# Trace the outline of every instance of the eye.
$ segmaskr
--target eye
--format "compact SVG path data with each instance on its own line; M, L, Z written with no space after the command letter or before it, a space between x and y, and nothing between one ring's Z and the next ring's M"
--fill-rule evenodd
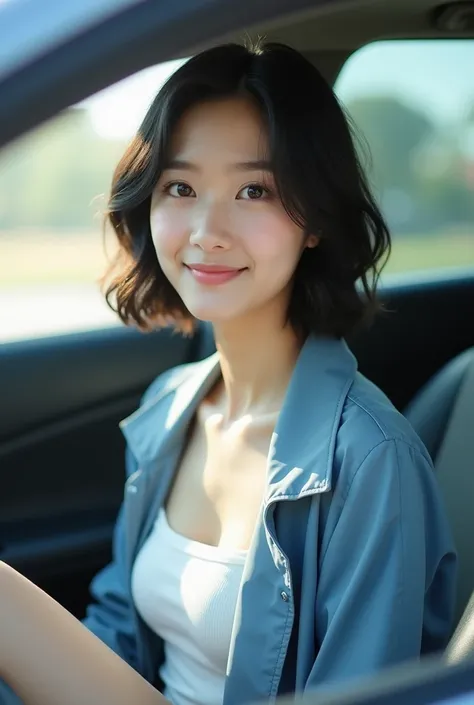
M246 186L237 194L237 199L244 200L264 200L270 196L269 190L262 185L258 183L254 183Z
M189 185L184 182L172 182L164 187L164 192L174 198L184 198L195 197L195 192Z

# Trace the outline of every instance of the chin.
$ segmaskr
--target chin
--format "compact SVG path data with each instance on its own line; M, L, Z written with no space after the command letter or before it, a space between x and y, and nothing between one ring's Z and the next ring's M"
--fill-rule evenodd
M232 311L219 309L212 307L187 306L188 310L194 318L200 321L208 323L212 325L220 325L230 323L241 317L243 312Z

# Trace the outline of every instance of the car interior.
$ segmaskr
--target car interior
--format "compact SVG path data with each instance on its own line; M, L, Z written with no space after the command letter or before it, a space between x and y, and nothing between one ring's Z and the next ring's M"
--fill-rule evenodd
M42 336L22 336L0 343L0 465L2 485L0 496L0 558L27 575L80 619L85 613L92 576L109 561L113 526L122 499L124 478L124 442L117 423L136 409L144 391L155 377L172 366L205 358L214 348L211 329L202 323L193 337L183 337L166 330L145 335L117 324ZM248 36L283 42L303 52L333 84L359 50L375 42L442 41L474 44L474 3L427 0L284 0L231 3L223 1L199 2L195 0L164 9L161 3L143 2L97 3L88 20L72 26L58 16L55 37L43 30L42 43L25 27L14 41L22 5L1 8L0 37L9 35L12 61L0 73L0 147L6 150L65 109L127 77L168 60L189 56L207 46ZM418 276L416 268L382 281L380 295L384 310L369 329L359 331L348 342L358 361L360 371L379 386L410 420L432 456L453 529L460 561L456 627L446 659L457 663L474 652L474 557L473 547L474 453L474 217L471 221L470 241L457 267L437 267ZM44 0L44 9L56 7L56 2ZM445 232L445 247L449 249L450 230ZM474 176L469 182L474 203Z

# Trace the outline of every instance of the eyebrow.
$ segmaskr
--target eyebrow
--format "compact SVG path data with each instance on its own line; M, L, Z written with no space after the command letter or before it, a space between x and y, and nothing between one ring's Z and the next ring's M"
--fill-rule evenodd
M273 167L270 161L266 160L253 160L255 161L250 161L238 163L233 165L236 170L243 171L266 171L273 172Z
M236 163L231 165L231 169L239 171L264 171L273 172L273 168L271 162L263 159L264 160L255 160ZM171 159L165 166L165 170L181 170L199 172L200 168L197 165L185 160L177 159Z

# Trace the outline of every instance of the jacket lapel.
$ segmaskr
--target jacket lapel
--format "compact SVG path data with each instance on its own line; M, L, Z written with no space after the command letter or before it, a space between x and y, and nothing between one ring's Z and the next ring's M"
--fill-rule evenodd
M299 608L304 555L309 550L314 554L312 578L315 596L317 577L318 549L317 533L319 506L298 500L330 491L336 438L346 397L354 379L357 367L355 359L343 341L310 337L302 349L291 379L270 445L267 468L268 477L267 492L247 560L236 610L229 660L224 705L239 705L243 702L273 699L285 685L282 679L286 656ZM295 662L288 673L288 680L294 682L298 670ZM307 544L306 537L310 531L315 533Z
M303 496L314 491L323 492L331 489L332 467L337 433L340 423L344 404L357 370L356 361L344 341L327 338L309 337L302 349L291 378L270 446L268 470L269 488L268 500Z
M139 470L129 478L126 487L126 501L128 505L126 515L126 528L129 563L130 567L136 555L151 530L155 518L166 497L185 443L189 427L199 404L217 380L220 370L217 355L214 355L204 361L186 366L184 374L174 376L169 383L164 380L162 388L148 401L133 414L119 424L130 450L136 458Z

